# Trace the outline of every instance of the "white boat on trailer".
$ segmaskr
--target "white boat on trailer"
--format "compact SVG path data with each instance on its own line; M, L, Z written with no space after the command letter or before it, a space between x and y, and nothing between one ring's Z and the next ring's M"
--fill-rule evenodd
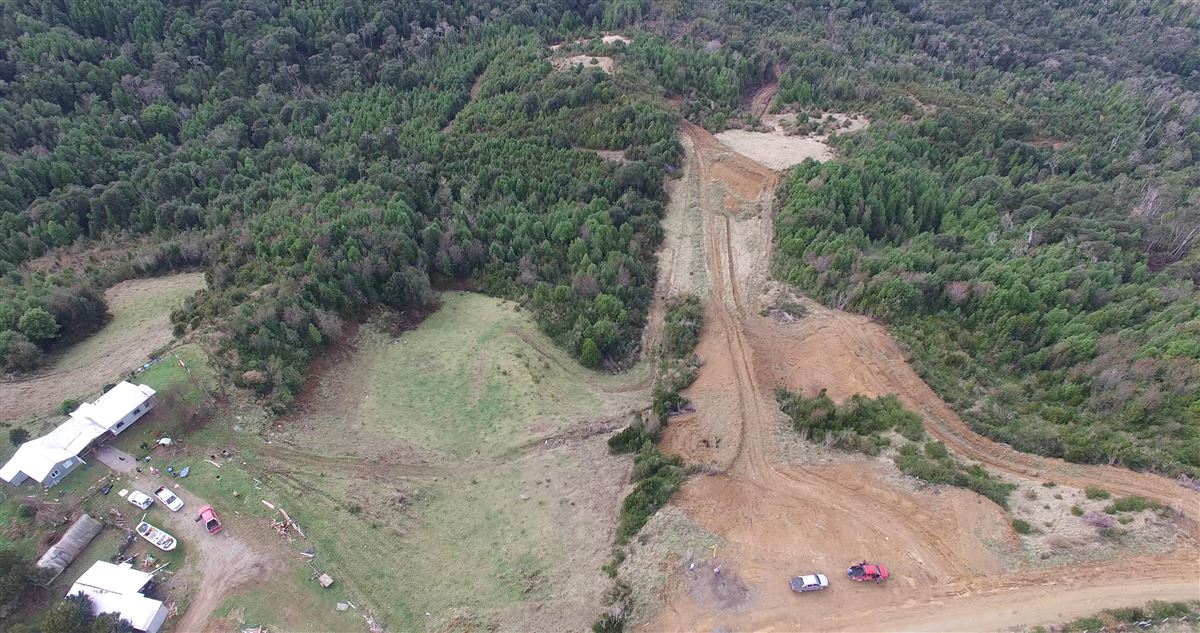
M173 550L177 546L177 541L174 537L162 530L153 526L145 521L141 521L136 528L137 533L152 544L165 551Z

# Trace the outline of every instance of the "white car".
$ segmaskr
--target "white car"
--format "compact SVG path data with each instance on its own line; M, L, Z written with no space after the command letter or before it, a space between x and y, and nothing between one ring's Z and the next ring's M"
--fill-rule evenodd
M153 498L146 494L140 491L134 490L128 494L127 500L132 504L144 510L148 509L153 503Z
M178 497L165 486L160 486L154 493L157 498L171 511L176 512L183 508L184 504L183 500Z
M829 587L828 579L822 574L812 574L810 575L803 575L795 577L790 581L790 586L792 590L799 593L824 590Z

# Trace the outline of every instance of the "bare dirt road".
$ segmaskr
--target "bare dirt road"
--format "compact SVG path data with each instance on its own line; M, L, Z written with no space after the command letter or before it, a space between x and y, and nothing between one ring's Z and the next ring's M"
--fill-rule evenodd
M800 323L784 324L762 315L772 239L770 207L777 174L725 148L704 130L688 125L683 134L687 158L682 179L674 185L667 225L669 240L659 268L668 291L686 290L702 278L707 297L705 326L697 352L705 361L697 381L687 392L698 412L672 421L664 434L663 447L719 474L693 477L673 500L690 518L727 543L712 559L722 567L722 582L742 587L736 599L704 600L681 577L667 594L665 607L634 630L674 631L743 630L988 630L1057 620L1121 604L1200 597L1196 524L1200 495L1161 478L1116 469L1080 466L1014 452L974 434L915 374L885 330L862 317L814 306ZM1182 513L1180 550L1170 554L1142 554L1085 566L1036 569L1021 563L1021 544L1002 508L970 492L954 489L937 494L917 494L896 485L879 463L852 456L811 463L785 459L778 444L782 418L771 392L779 385L815 391L825 387L836 400L858 392L873 396L894 393L925 418L927 429L956 452L1008 477L1075 485L1096 484L1121 494L1135 493L1170 504ZM858 585L843 578L840 569L865 557L889 563L894 577L884 585ZM831 576L832 590L798 597L786 587L790 575L820 570Z
M247 529L256 529L228 515L223 517L226 529L216 535L208 535L200 524L194 521L197 512L206 502L181 487L173 487L177 480L142 475L136 478L140 489L151 491L162 485L167 485L186 505L179 512L168 512L164 509L151 513L148 520L171 533L188 548L188 560L185 567L189 572L178 576L190 584L188 605L174 629L181 632L195 632L206 630L213 623L212 616L228 597L238 590L254 583L260 583L283 570L286 553L276 540L255 540L253 546L247 540Z

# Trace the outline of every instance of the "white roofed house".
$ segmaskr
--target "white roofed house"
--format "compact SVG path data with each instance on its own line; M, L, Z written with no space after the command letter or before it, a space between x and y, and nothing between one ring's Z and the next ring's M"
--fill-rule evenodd
M115 613L122 619L128 621L134 629L148 633L157 633L167 618L168 611L161 601L146 597L142 592L148 583L153 579L153 575L133 569L130 564L116 565L103 561L98 561L73 584L66 596L81 594L87 595L92 601L94 614Z
M122 380L93 403L84 403L71 413L71 418L84 418L116 435L123 431L152 408L155 403L155 390L145 385L136 385Z
M80 456L109 437L121 433L155 405L155 391L147 386L121 382L93 402L80 405L63 423L47 434L30 440L21 445L13 456L0 470L0 479L17 486L30 478L46 487L52 486L84 462Z

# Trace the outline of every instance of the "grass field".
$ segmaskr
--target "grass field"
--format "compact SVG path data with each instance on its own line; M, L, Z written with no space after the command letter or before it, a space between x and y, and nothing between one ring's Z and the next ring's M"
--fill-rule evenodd
M185 298L204 286L204 276L198 272L153 278L129 280L108 288L104 296L113 318L100 331L60 352L45 369L18 381L0 383L0 423L25 425L33 433L48 422L57 420L59 404L70 398L87 400L96 397L105 384L117 381L147 361L148 355L170 344L173 338L169 315Z
M625 414L647 396L637 384L638 375L611 376L585 371L538 333L531 319L510 303L472 294L444 294L444 306L415 330L394 338L368 324L342 360L326 367L305 402L305 411L286 419L259 456L269 485L288 488L289 508L317 546L316 565L360 594L390 630L441 630L448 627L498 626L505 630L579 630L593 621L608 583L600 569L607 558L629 462L607 456L605 433L624 422L608 420Z
M530 317L513 304L465 292L443 295L444 306L414 330L395 336L367 323L351 343L328 359L301 399L301 411L276 421L237 397L202 428L185 428L180 419L158 409L115 441L117 447L140 458L160 435L175 437L175 447L152 449L150 466L192 467L182 487L213 505L256 550L276 552L281 570L232 593L214 613L217 631L264 625L290 630L359 630L368 611L390 630L439 630L456 627L535 631L580 630L594 621L609 581L600 568L608 559L620 501L626 491L629 460L607 455L606 435L626 423L625 415L646 401L643 367L618 377L585 370L538 332ZM205 354L198 345L184 345L175 351L192 371L190 375L170 356L138 376L138 380L195 405L216 388ZM46 493L28 487L20 492L71 502L110 473L94 462ZM276 513L261 500L284 506L309 537L286 545L267 526ZM93 496L82 507L97 516L129 506L114 493L131 482L121 479L108 497ZM178 553L172 565L184 583L174 594L186 608L194 562ZM315 567L335 577L334 587L320 590L299 550L316 548ZM7 494L0 506L0 524L13 519L18 494ZM102 541L84 556L107 559L116 544ZM350 601L359 608L338 614L334 604ZM72 565L62 583L83 572L84 565ZM32 535L19 544L34 550Z

